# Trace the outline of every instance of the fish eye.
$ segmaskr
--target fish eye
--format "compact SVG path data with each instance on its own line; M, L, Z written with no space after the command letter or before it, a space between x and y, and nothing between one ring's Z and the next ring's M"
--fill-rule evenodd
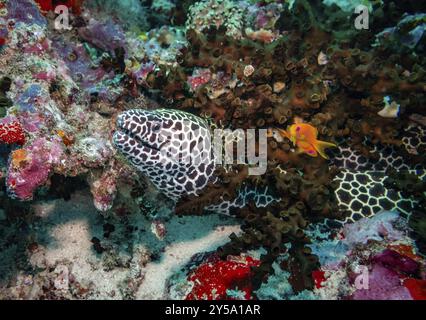
M154 123L152 127L152 131L155 133L158 133L161 129L161 124L159 123Z

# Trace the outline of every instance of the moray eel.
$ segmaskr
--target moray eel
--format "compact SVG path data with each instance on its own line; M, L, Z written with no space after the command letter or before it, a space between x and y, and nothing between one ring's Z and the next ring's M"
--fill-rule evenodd
M397 211L407 220L419 204L418 199L385 184L388 177L387 169L393 169L399 172L407 172L418 176L421 181L426 181L425 163L411 163L404 157L404 153L391 146L374 143L367 138L362 143L372 151L377 156L375 160L366 158L362 153L351 148L348 141L339 141L338 152L331 157L330 164L340 168L342 172L334 179L337 183L336 195L340 211L347 213L343 221L332 220L325 222L331 226L339 227L347 223L351 223L367 217L371 217L381 211ZM399 133L402 144L401 148L408 153L420 153L426 148L426 140L425 129L419 126L410 126Z
M213 157L211 156L210 129L204 120L189 113L171 109L165 109L147 110L137 109L124 112L117 117L117 130L114 134L113 139L114 145L139 171L147 176L158 189L171 199L177 200L183 195L197 195L212 180L215 166Z
M116 131L113 136L113 144L138 171L147 176L154 185L168 197L176 202L184 195L199 195L209 182L217 183L217 178L214 173L216 164L214 154L212 150L210 128L206 121L192 114L178 110L170 109L164 109L148 110L136 109L121 113L117 119ZM264 187L243 185L238 191L235 199L224 200L220 203L206 207L205 211L228 214L232 208L243 208L251 201L258 207L265 207L281 198L272 196L268 187Z

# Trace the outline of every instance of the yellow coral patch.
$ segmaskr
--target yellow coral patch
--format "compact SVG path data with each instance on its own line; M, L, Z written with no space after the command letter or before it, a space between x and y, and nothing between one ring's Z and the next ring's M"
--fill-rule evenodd
M28 159L28 154L26 150L24 149L18 149L14 151L13 150L11 159L12 163L12 166L16 169L23 167L27 163Z

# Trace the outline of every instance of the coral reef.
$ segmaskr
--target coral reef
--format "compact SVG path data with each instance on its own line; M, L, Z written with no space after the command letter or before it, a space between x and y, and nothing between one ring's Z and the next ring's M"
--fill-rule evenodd
M41 185L45 184L52 170L52 166L60 164L64 152L59 137L57 141L48 141L42 138L34 140L32 144L24 149L15 150L12 154L12 162L11 160L6 181L8 189L8 193L22 200L27 200L32 199L34 190Z
M259 261L255 260L250 257L236 257L228 256L226 261L221 260L216 256L212 256L195 269L188 277L188 281L193 282L194 285L191 291L185 298L191 300L195 299L200 300L220 300L232 298L236 291L240 291L240 298L245 299L250 299L251 295L251 267L258 266Z
M313 252L319 254L324 278L318 286L317 293L323 298L331 298L330 294L335 295L333 298L343 298L358 300L401 300L424 299L421 292L424 280L422 275L424 267L424 259L414 252L414 245L411 239L407 237L408 231L408 225L394 212L383 212L368 220L363 219L353 224L349 224L344 227L340 236L342 240L323 240L312 246Z
M309 290L303 286L298 290L295 282L294 255L289 244L286 252L281 253L272 264L273 274L255 290L246 286L248 277L253 277L254 273L248 273L247 267L252 264L259 264L259 258L266 252L263 248L236 256L228 256L228 260L218 262L216 255L195 255L182 273L177 273L172 279L169 289L174 298L201 298L214 292L227 293L219 298L247 300L255 298L279 300L283 299L298 300L339 299L366 300L424 300L424 259L416 253L413 241L408 236L409 228L406 221L395 212L382 212L371 218L366 218L347 225L333 234L321 231L321 225L317 224L307 233L314 241L308 246L312 254L318 255L321 265L318 269L303 270L311 273L316 286ZM234 290L237 282L239 290Z
M321 136L331 141L343 138L349 143L350 155L344 155L343 148L339 148L345 162L338 162L339 155L331 161L345 171L339 174L318 159L308 159L292 153L290 144L284 139L269 138L268 159L271 168L280 167L251 183L272 185L284 201L271 207L268 218L268 209L245 209L236 214L244 219L243 227L247 235L233 239L223 254L238 254L241 249L285 242L281 226L285 212L296 209L304 221L335 220L354 221L374 214L384 209L397 209L410 215L417 205L389 184L389 191L381 192L384 175L378 180L376 171L392 167L406 169L414 169L416 165L425 163L421 153L415 154L411 149L423 148L419 142L407 145L402 143L410 114L422 110L417 99L422 99L424 87L421 68L422 58L415 54L410 55L412 62L404 61L395 53L390 60L385 46L367 48L366 43L375 39L359 39L350 44L349 40L330 42L332 36L325 32L326 24L311 18L302 23L303 30L293 28L300 24L298 13L304 10L313 15L318 8L300 0L293 5L294 15L282 14L287 23L278 19L274 27L286 28L286 34L269 45L260 45L257 39L241 40L244 33L233 34L224 21L201 20L188 25L188 47L182 51L180 68L172 69L168 73L161 71L147 82L154 88L162 88L163 95L173 106L214 120L219 127L232 128L274 127L283 128L297 116L316 126ZM200 197L182 200L178 211L198 212L204 207L223 200L218 194L224 192L232 198L243 180L221 190L211 186ZM381 111L389 93L398 103L398 117L383 119ZM375 187L353 202L353 198L363 193L355 193L357 188L370 180ZM350 173L354 170L374 170L360 174L358 182L351 182L357 176ZM226 172L226 179L220 175L220 181L232 181L233 170ZM410 91L413 98L401 98L397 95L406 90ZM357 154L355 166L347 162L353 153ZM347 187L352 193L348 197L342 193ZM403 66L398 71L394 69L395 62ZM280 246L273 246L270 252L279 251ZM299 232L299 239L304 239L303 231L298 228ZM271 242L271 232L262 229L264 224L274 235ZM416 72L420 77L410 78ZM189 88L182 87L182 83L187 83ZM308 286L314 286L311 279ZM307 259L302 255L298 255L303 260Z
M93 1L87 1L87 8L90 9L90 12L97 12L101 11L105 13L105 15L117 20L124 26L128 29L135 31L145 31L149 26L147 12L147 8L144 8L141 2L136 0L114 1L102 1L97 0ZM114 33L109 33L110 35L114 35Z
M246 0L154 1L96 1L0 0L0 231L0 251L19 261L15 264L0 263L0 297L37 299L136 298L163 298L167 285L170 298L200 299L424 299L425 209L425 89L425 12L419 1L343 1L339 0L251 1ZM160 111L170 116L171 126L177 125L176 115L187 114L192 124L202 122L203 136L215 129L241 130L262 129L268 132L266 173L257 177L248 173L248 166L235 162L226 166L207 167L181 166L171 162L164 168L144 157L156 140L144 141L132 131L146 123L148 131ZM77 231L69 236L84 247L79 266L72 262L77 249L58 253L48 246L48 236L31 228L64 219L66 213L48 204L69 205L76 221L60 224L55 236L59 239L75 225ZM371 30L356 30L348 17L359 3L369 6ZM179 243L186 240L179 221L200 241L185 248L183 257L156 263L164 252L180 252ZM54 7L60 3L70 8L69 30L56 30ZM112 272L120 283L95 282ZM369 288L363 288L362 269L369 272ZM215 235L204 239L191 224ZM116 140L119 134L133 138L129 144ZM238 137L226 139L227 147L237 143ZM220 218L216 212L230 214L234 218ZM96 274L90 279L90 265L95 266ZM185 265L183 273L167 278ZM126 127L123 123L126 114L131 120ZM22 230L21 240L12 230ZM260 153L260 141L253 148ZM46 217L56 211L59 217ZM213 229L221 224L225 231ZM231 221L239 227L225 225ZM142 245L145 236L149 245Z
M19 121L14 120L9 122L8 123L6 118L6 120L2 119L2 123L0 125L0 142L8 144L12 144L17 143L15 144L21 145L25 144L25 135L23 129Z

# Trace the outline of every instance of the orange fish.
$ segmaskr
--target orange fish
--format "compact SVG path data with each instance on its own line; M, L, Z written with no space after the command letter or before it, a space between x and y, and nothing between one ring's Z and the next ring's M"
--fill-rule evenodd
M325 148L337 147L335 144L318 140L317 139L318 134L318 130L314 127L306 123L302 123L300 119L296 119L295 124L290 126L285 130L277 128L281 135L289 139L294 145L298 147L298 152L302 152L307 154L313 157L317 157L319 153L323 158L328 159L328 157L325 152Z

